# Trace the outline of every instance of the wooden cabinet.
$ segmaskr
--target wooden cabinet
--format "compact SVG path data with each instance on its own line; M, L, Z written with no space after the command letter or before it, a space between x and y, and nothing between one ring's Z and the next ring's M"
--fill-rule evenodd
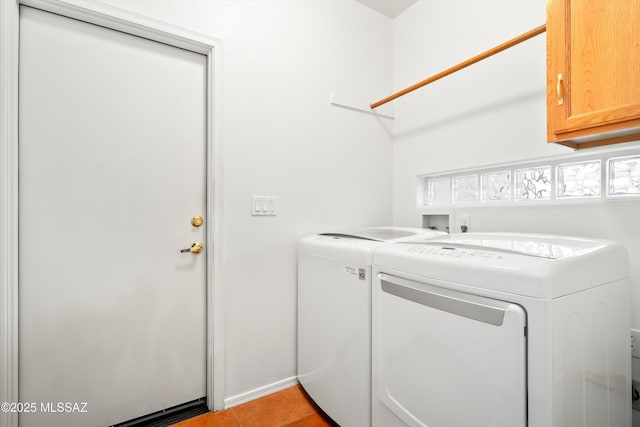
M640 139L640 0L547 0L547 107L548 141L579 148L623 142Z

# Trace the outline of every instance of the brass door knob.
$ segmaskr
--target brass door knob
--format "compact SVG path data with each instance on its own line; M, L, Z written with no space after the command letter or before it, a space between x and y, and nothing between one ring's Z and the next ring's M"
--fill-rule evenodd
M191 220L191 222L192 226L196 227L200 227L203 223L204 221L202 217L198 215L195 215Z
M200 242L194 242L190 248L188 248L180 250L180 253L187 253L187 252L195 254L201 253L203 248L203 244Z

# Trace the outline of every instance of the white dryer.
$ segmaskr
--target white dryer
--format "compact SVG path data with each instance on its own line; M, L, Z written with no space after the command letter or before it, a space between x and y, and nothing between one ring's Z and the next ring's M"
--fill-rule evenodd
M381 228L365 229L350 233L331 233L306 237L300 242L298 253L298 379L311 398L338 424L345 427L366 427L371 425L371 267L374 251L383 245L407 239L425 240L446 234L426 229L410 228Z
M373 425L380 427L407 426L451 427L567 427L572 426L631 427L630 289L627 251L617 243L592 239L544 235L493 233L468 233L451 235L422 243L399 243L383 246L374 254L373 279Z

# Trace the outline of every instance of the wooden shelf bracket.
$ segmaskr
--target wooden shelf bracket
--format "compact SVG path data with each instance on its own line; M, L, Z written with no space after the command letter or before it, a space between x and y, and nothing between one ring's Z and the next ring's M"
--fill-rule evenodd
M538 35L546 31L546 25L544 24L484 52L458 64L417 83L376 102L370 104L370 108L374 109L404 95L429 84L444 77L505 50Z

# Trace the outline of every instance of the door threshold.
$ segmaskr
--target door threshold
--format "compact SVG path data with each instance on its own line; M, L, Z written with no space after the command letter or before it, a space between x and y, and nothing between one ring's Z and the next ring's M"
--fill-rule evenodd
M150 414L146 415L127 421L110 426L112 427L166 427L196 416L209 412L206 402L206 396L198 399Z

